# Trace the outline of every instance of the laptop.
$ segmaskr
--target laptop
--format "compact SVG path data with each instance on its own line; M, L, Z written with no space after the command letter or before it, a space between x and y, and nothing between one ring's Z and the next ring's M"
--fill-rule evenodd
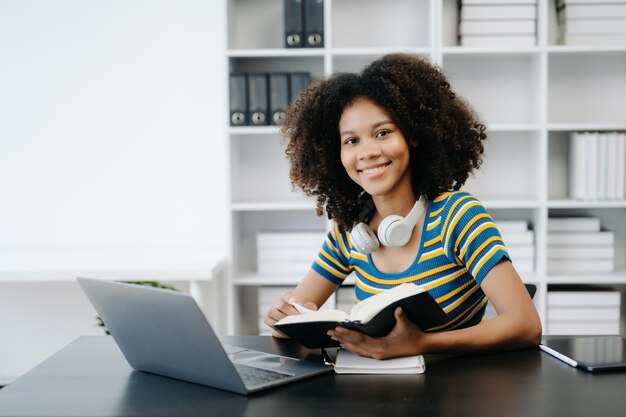
M626 370L626 339L619 336L592 336L590 337L569 337L544 339L540 345L540 349L574 367L580 368L589 372L593 372L613 370Z
M195 301L190 295L163 289L125 283L84 278L76 278L79 284L100 316L131 367L139 370L208 386L245 395L331 371L332 367L312 361L298 359L222 344Z

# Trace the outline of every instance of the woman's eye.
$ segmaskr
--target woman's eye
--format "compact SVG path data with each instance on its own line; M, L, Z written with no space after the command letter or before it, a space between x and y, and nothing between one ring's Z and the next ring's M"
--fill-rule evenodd
M344 144L349 145L357 143L357 139L353 138L349 138L344 141Z
M377 131L376 136L377 138L386 137L388 134L389 136L390 131L386 130L383 130L378 132Z

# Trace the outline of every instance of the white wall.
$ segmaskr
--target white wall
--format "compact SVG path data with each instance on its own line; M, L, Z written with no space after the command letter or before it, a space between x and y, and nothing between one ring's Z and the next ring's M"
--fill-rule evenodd
M133 245L223 245L226 241L226 152L224 138L227 118L224 57L225 39L224 2L203 0L0 0L0 250L71 249ZM23 373L90 327L95 314L75 284L0 283L0 378Z

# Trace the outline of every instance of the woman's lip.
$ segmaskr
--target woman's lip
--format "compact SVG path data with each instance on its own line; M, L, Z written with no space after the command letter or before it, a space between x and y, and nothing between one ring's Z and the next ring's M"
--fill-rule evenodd
M378 165L357 170L361 173L370 176L374 176L385 171L386 169L390 164L391 163L385 163L387 164Z

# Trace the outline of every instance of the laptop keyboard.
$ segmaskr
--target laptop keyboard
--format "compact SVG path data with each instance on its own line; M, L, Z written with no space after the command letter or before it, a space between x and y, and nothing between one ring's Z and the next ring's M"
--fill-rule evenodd
M258 385L280 380L292 376L289 374L272 371L248 366L236 363L234 363L235 368L241 377L245 384L251 386Z

